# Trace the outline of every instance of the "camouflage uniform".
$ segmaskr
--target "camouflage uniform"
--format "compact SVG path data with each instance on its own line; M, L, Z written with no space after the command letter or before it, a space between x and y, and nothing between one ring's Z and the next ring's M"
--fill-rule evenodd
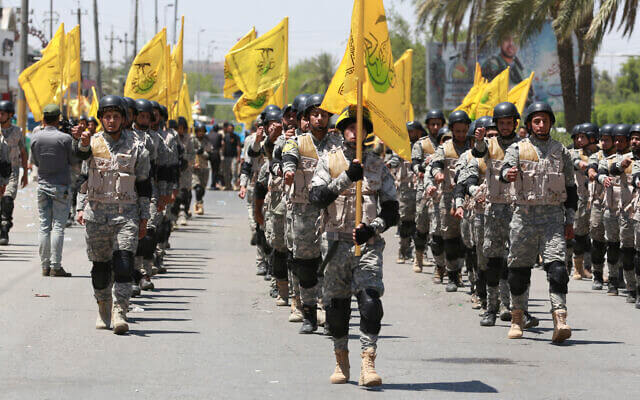
M566 243L564 230L566 224L573 224L576 204L571 204L577 200L571 155L563 145L550 138L544 141L532 136L510 146L506 152L500 178L505 182L507 170L515 166L520 170L515 182L516 204L510 226L510 247L508 259L511 299L514 310L527 311L527 299L525 294L530 284L531 269L535 263L539 254L541 254L549 283L551 311L566 310L567 283L569 279L565 264Z
M6 187L2 198L0 202L1 210L1 221L0 229L7 234L13 225L13 216L14 202L17 194L20 178L20 169L24 160L22 160L22 152L25 151L25 139L21 129L14 125L9 126L11 127L1 129L4 140L9 147L9 157L11 162L12 172ZM23 171L24 175L29 172Z
M592 252L591 257L594 282L602 283L605 258L607 247L605 234L604 213L604 185L597 179L588 183L590 209L589 232L592 242ZM602 149L588 157L589 168L597 172L601 161L608 157Z
M257 225L255 218L255 213L254 209L255 201L255 185L257 181L260 170L265 162L265 158L262 152L262 143L256 141L256 134L254 133L245 139L243 155L244 160L241 171L240 182L240 187L246 187L246 203L248 212L250 229L253 235L258 236L256 231ZM263 246L257 242L256 251L256 265L260 267L266 265L264 250Z
M578 206L575 217L574 224L574 231L575 237L573 246L567 246L567 264L569 265L569 257L573 257L573 263L576 267L576 271L582 270L584 263L584 258L591 248L591 242L589 238L590 218L590 211L588 206L589 200L589 180L586 169L580 169L580 162L588 163L591 154L585 149L571 149L570 152L573 160L575 181L578 193Z
M383 252L386 243L380 235L398 220L396 190L392 176L381 158L369 152L364 152L362 164L364 175L362 186L363 200L363 211L362 222L373 228L374 234L361 248L361 257L355 257L352 235L355 224L355 183L351 181L346 172L350 163L355 157L355 149L345 143L341 148L334 149L320 159L313 177L310 200L319 207L326 208L324 214L324 225L328 245L323 292L324 303L334 344L334 350L339 351L347 350L349 323L351 308L351 297L354 293L358 299L360 314L361 346L363 350L376 347L382 316L382 305L380 298L384 293L383 276ZM377 214L379 206L382 212Z
M194 135L193 141L195 153L195 159L193 169L192 184L196 193L196 200L201 202L204 195L204 191L207 186L210 172L209 163L209 154L212 150L211 143L206 137L200 138ZM200 186L203 190L198 189Z
M411 243L416 234L416 219L418 175L412 170L412 161L402 160L395 152L387 163L388 167L392 170L395 177L395 181L398 194L400 220L399 231L400 240L399 259L402 258L408 260L412 259L412 252ZM412 149L416 144L411 142ZM421 250L424 251L424 245Z
M640 257L640 207L639 203L640 193L640 158L634 156L633 159L632 171L634 191L633 209L631 209L634 227L634 240L636 253L636 257ZM640 297L638 297L640 285L640 263L637 263L635 267L635 278L636 288L630 288L631 291L635 290L636 298L636 308L640 308ZM625 272L625 279L629 288L630 286L629 281L633 282L629 273Z
M159 184L159 190L160 194L169 196L173 191L178 189L180 160L181 152L177 132L165 126L157 131L164 144L162 148L166 150L165 156L166 158L165 162L157 166L157 172ZM156 261L161 271L165 268L162 266L164 253L166 247L171 233L172 220L169 203L164 211L158 214L153 224L156 228L156 232L158 247L156 251Z
M319 141L312 133L303 133L298 136L288 139L282 151L283 169L284 173L291 172L295 173L293 183L289 188L287 195L287 246L292 256L292 271L299 281L300 293L303 308L315 309L318 297L317 288L319 269L322 260L321 256L320 237L321 226L320 211L315 205L309 203L309 191L311 187L311 182L318 160L333 148L342 146L342 136L335 133L328 133Z
M180 171L178 187L179 191L178 195L172 209L172 213L174 216L180 214L181 205L185 214L188 214L192 197L191 188L192 190L192 173L196 155L192 136L188 133L184 133L183 135L178 135L178 141L184 150L183 157L185 161Z
M76 153L78 157L84 160L83 173L89 177L85 185L86 191L79 198L78 210L82 210L86 228L87 255L93 266L91 273L95 297L98 302L111 302L113 296L117 305L126 313L131 292L131 285L134 257L138 242L139 220L149 220L149 198L151 194L151 185L149 181L150 164L149 155L143 144L136 139L132 131L124 130L116 142L108 133L100 132L92 136L90 146L86 147L79 144Z
M416 190L416 215L415 224L416 230L414 240L416 252L425 250L429 232L431 235L431 252L438 267L444 268L445 262L444 258L442 237L438 229L432 229L431 222L438 220L435 217L436 211L434 200L425 196L425 186L423 180L418 179ZM416 142L412 147L412 168L415 175L418 176L422 173L427 176L426 171L433 155L438 146L437 139L429 134Z

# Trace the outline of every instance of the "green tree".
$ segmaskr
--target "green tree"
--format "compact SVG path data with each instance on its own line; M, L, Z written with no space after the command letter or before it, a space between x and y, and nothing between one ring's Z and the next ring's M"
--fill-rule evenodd
M333 77L339 61L329 53L323 52L311 58L305 59L299 62L291 68L289 73L288 92L287 97L290 104L298 94L305 93L311 94L314 93L325 93Z

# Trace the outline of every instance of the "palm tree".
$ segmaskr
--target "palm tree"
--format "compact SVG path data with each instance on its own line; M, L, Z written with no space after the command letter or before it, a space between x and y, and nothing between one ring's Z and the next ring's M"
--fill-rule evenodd
M324 52L315 56L310 60L308 62L308 71L311 77L304 81L300 89L301 92L306 92L308 91L316 93L324 93L327 89L333 77L337 63L334 56L329 53Z

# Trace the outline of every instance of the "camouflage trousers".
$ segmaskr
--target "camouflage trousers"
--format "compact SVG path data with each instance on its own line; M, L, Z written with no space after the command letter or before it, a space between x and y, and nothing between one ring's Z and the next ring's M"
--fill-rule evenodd
M509 227L513 217L513 207L509 204L488 203L485 207L483 251L484 255L488 258L501 258L506 259L508 254L508 247L510 232Z
M510 244L508 259L508 268L531 268L536 263L538 255L542 255L543 263L545 264L557 261L565 263L566 244L564 233L564 210L562 206L531 206L517 205L513 213L513 217L510 224L510 232L509 236ZM486 240L486 224L485 226L485 242Z
M20 178L20 173L21 167L12 167L12 171L5 189L4 196L8 196L16 200L17 194ZM25 170L24 173L28 173Z
M400 221L416 221L416 211L417 207L416 200L416 189L406 189L398 192L399 209Z
M424 198L424 191L418 190L416 193L416 217L415 215L416 230L423 233L430 233L430 215L433 215L434 210L433 205L433 200Z
M590 209L586 206L588 206L587 201L579 198L577 210L575 214L574 221L574 235L585 236L589 234L590 226Z
M382 297L384 293L383 274L383 254L385 243L383 238L377 235L361 247L361 256L356 258L354 242L341 240L329 240L327 244L329 252L333 251L333 255L328 261L325 268L323 287L323 305L331 304L331 299L350 299L352 295L366 289L373 289ZM376 347L378 335L360 331L360 340L362 348ZM348 349L348 335L341 338L333 338L334 346L336 350Z
M475 234L473 227L474 221L474 212L471 210L465 210L463 219L460 222L460 226L461 238L463 243L465 247L470 248L476 245Z
M190 166L183 171L180 171L179 182L179 189L183 189L190 190L192 189L192 172L193 170Z
M487 271L487 263L488 259L485 254L484 250L485 220L485 215L481 213L476 212L473 219L473 228L475 243L477 259L478 269L482 271Z
M202 186L202 187L206 189L209 178L210 173L210 169L206 168L194 168L192 174L192 186L194 187L198 185Z
M319 210L311 204L289 203L287 206L286 220L287 224L287 247L292 253L294 258L299 259L313 259L321 256L321 226L320 228L321 216Z
M439 226L442 238L446 240L461 237L460 224L460 220L459 220L451 214L451 210L454 205L453 193L443 193L440 199L437 212Z
M591 238L595 241L606 242L605 232L604 215L603 205L597 205L592 203L589 222L590 227L589 231Z
M634 230L633 221L627 212L615 213L605 209L604 216L604 223L606 242L619 242L622 248L634 248Z
M285 214L275 213L272 211L268 211L265 215L265 236L268 244L275 250L281 252L287 252L286 239L286 218Z
M133 219L121 224L102 224L89 221L85 221L86 232L85 236L87 247L87 254L90 261L95 262L104 262L111 261L113 257L113 252L120 250L124 251L128 251L135 254L137 249L138 241L139 221Z

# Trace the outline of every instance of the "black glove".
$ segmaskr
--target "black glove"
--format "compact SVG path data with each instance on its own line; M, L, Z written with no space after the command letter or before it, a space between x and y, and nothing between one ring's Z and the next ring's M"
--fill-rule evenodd
M356 182L362 180L363 178L363 169L362 164L358 163L354 163L352 162L346 172L347 175L352 182Z
M376 234L374 228L369 225L363 224L362 224L355 229L356 238L356 242L359 246L365 243Z
M201 155L204 153L204 149L205 148L201 147L196 151L196 154Z
M0 176L1 176L5 178L11 177L10 176L12 172L12 166L10 162L0 162Z

